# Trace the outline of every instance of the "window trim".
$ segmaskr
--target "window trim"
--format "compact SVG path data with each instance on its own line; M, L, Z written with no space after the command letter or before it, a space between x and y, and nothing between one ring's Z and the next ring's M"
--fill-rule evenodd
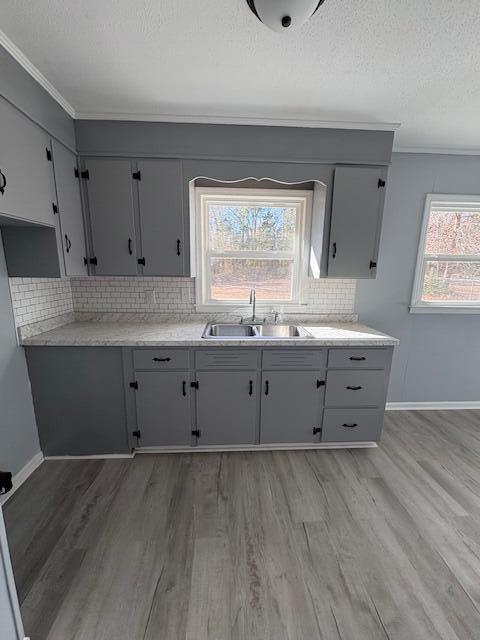
M276 300L266 301L258 300L257 309L270 309L274 306L289 307L297 307L305 304L303 300L304 291L308 273L308 261L311 227L313 196L313 191L296 189L262 189L230 187L194 187L195 205L195 233L196 287L196 309L200 311L216 311L232 309L248 306L248 301L242 300L210 300L207 296L209 289L209 274L207 268L207 255L204 250L208 245L208 232L203 209L203 197L212 194L225 194L226 199L238 198L239 201L265 197L285 202L285 198L301 206L301 212L300 229L297 237L294 251L286 251L278 252L278 258L287 257L293 257L298 273L298 277L294 276L293 285L292 300L288 301ZM237 252L216 252L220 257L225 253L229 256L247 258L259 258L259 252L251 252L247 251ZM265 252L265 257L274 259L274 252Z
M480 313L480 301L473 305L472 301L460 302L427 302L420 300L423 288L425 263L429 259L425 255L426 238L432 203L469 203L480 208L480 195L448 194L431 193L426 195L420 235L412 291L411 303L409 309L410 313L458 313L462 314L473 313ZM448 261L480 261L480 257L463 255L459 256L444 256L439 254L434 259Z

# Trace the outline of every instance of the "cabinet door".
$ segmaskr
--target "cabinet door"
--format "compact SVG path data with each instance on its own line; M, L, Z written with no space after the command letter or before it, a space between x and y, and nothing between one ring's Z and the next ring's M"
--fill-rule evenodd
M201 432L198 441L198 445L227 445L254 444L256 440L257 412L257 373L249 371L206 371L197 373L198 388L196 392L197 420L196 428Z
M135 233L131 161L126 160L106 158L91 158L86 161L85 166L88 172L88 178L84 181L87 189L93 252L96 262L95 275L137 275L137 263Z
M138 388L135 392L136 396L137 426L140 431L139 446L144 447L189 445L191 440L190 409L190 388L188 372L153 371L149 372L136 373L135 378L138 384Z
M87 268L84 262L86 256L84 226L80 194L79 178L76 177L77 161L75 154L56 141L53 141L53 156L56 188L61 230L61 236L67 276L87 275Z
M0 176L0 213L55 227L56 219L52 206L55 200L55 193L52 163L47 159L47 147L50 151L50 138L45 132L4 99L0 98L0 171L4 174Z
M142 257L145 258L144 275L159 276L186 276L184 259L185 253L184 239L183 196L181 162L176 160L143 160L138 162L138 169L140 173L140 179L138 183Z
M314 427L320 427L323 400L324 386L318 384L323 380L321 372L283 371L263 372L262 379L262 389L260 443L306 443L318 441L313 432Z
M338 278L375 278L385 188L384 183L386 170L382 168L356 167L338 167L335 169L330 232L330 243L328 263L328 276Z

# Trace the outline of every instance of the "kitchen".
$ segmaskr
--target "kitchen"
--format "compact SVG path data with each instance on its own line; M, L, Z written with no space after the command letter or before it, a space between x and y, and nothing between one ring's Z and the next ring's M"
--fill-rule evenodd
M73 107L25 54L19 27L25 17L10 4L0 44L0 273L0 480L6 535L0 534L6 592L0 603L0 627L8 639L135 638L314 638L474 637L480 617L475 593L479 447L478 346L479 162L466 142L413 142L409 127L376 118L360 122L242 117L152 115L96 107ZM269 33L269 14L257 14L248 2L242 19L254 29L293 45L292 35ZM339 9L320 2L308 24L320 26Z

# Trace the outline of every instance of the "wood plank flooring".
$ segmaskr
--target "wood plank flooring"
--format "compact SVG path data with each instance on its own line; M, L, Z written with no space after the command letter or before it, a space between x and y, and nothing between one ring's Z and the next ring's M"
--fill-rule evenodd
M439 411L435 412L388 412L383 440L379 449L147 455L130 460L45 462L5 505L5 518L26 631L32 640L472 640L480 639L480 411Z

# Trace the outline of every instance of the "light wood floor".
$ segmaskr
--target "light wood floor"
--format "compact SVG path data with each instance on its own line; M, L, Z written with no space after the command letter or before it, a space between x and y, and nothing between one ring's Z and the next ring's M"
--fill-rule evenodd
M383 441L379 449L330 451L145 455L129 460L46 462L6 504L5 515L26 632L35 640L367 640L480 639L480 412L388 412Z

